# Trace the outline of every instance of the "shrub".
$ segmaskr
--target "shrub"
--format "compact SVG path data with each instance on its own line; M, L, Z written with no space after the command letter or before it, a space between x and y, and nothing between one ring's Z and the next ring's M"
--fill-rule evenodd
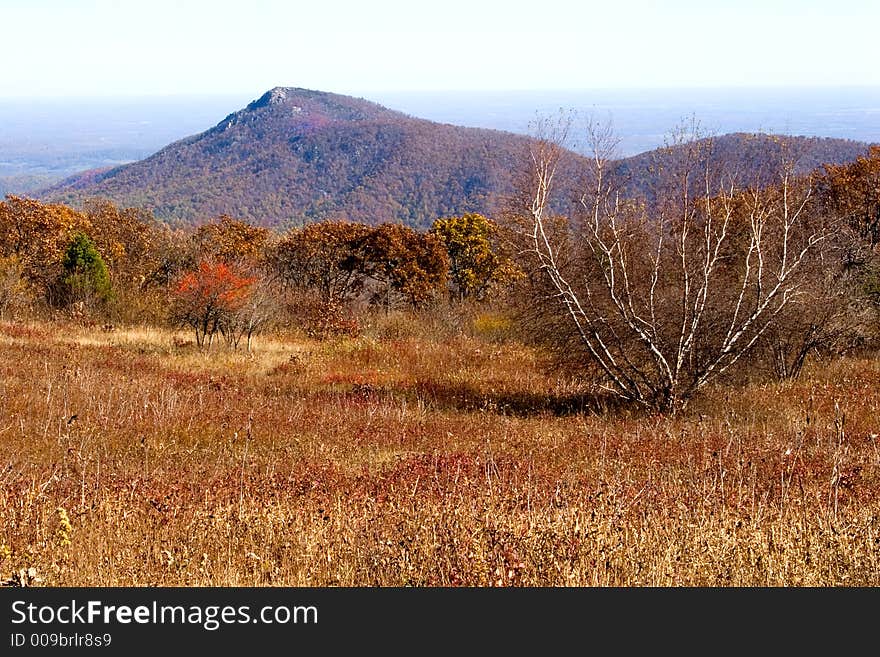
M245 307L251 294L255 278L242 275L229 265L221 262L217 263L203 260L196 270L185 272L173 287L172 319L177 324L190 327L194 330L197 346L211 345L216 334L224 328L224 324L230 322L235 313Z
M62 260L62 280L63 298L68 303L79 303L90 305L95 301L104 302L109 300L112 296L109 272L102 258L90 237L84 233L79 232L74 235L73 239L66 250Z

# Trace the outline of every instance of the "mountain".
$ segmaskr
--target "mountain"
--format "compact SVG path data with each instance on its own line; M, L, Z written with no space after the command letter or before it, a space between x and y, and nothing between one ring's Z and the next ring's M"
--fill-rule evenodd
M417 119L362 99L303 89L277 87L203 133L174 142L148 158L102 172L90 172L69 178L41 195L49 199L74 203L87 197L104 196L122 205L149 208L160 218L197 222L225 213L263 226L331 218L346 218L367 223L398 221L422 228L438 217L470 211L491 213L493 196L511 189L511 172L521 161L528 140L522 136L495 130L466 128Z
M736 182L737 186L764 186L777 182L783 159L791 162L796 175L805 175L821 170L823 164L839 164L849 162L867 153L870 144L844 139L797 136L785 136L757 133L731 133L692 142L699 148L706 148L711 166ZM674 169L691 148L684 144L666 148L657 149L616 161L612 172L620 179L628 195L638 195L651 200L656 197L661 181L660 171ZM699 193L704 180L697 174L693 180L693 192Z
M276 87L207 131L172 143L144 160L106 170L92 170L68 179L40 194L43 199L76 204L88 197L106 197L121 205L148 208L160 219L197 223L224 214L265 226L280 226L330 218L344 218L371 224L392 221L423 228L439 217L474 211L492 216L500 198L512 191L517 174L527 162L528 137L497 130L459 127L415 118L362 99L307 89ZM715 152L751 182L773 158L775 137L737 133L716 138ZM674 160L682 149L652 151L615 162L615 172L626 179L629 193L655 194L657 164ZM867 150L867 144L845 140L796 137L787 139L804 155L801 166L804 171L826 162L850 161ZM576 166L582 156L570 154Z

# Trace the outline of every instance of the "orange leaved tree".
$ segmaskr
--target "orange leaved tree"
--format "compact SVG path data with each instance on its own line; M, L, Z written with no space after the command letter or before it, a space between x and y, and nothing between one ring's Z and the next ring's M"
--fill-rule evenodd
M197 346L211 345L217 332L223 331L225 326L234 319L236 313L246 305L251 295L256 279L242 274L226 263L203 260L195 270L185 272L172 287L173 304L172 309L173 319L180 325L194 328Z

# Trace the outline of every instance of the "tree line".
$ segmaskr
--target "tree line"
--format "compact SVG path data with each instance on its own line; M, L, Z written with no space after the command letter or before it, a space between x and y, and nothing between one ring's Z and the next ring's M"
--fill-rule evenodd
M10 195L0 206L0 317L63 313L81 319L172 324L191 328L197 345L209 347L219 336L235 347L268 325L288 322L322 335L336 331L349 332L358 308L418 308L446 299L487 299L515 279L516 267L505 253L498 224L477 213L438 219L428 232L397 224L369 225L342 220L314 223L279 233L225 215L193 228L172 227L135 208L120 208L105 200L87 200L82 210Z

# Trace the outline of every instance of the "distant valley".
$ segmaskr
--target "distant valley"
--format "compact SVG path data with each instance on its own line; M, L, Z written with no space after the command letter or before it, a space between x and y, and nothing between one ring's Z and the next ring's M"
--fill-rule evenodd
M0 194L30 192L84 170L117 166L147 157L172 141L203 130L227 114L230 108L248 101L245 96L216 96L126 97L63 99L44 98L30 99L0 99Z

